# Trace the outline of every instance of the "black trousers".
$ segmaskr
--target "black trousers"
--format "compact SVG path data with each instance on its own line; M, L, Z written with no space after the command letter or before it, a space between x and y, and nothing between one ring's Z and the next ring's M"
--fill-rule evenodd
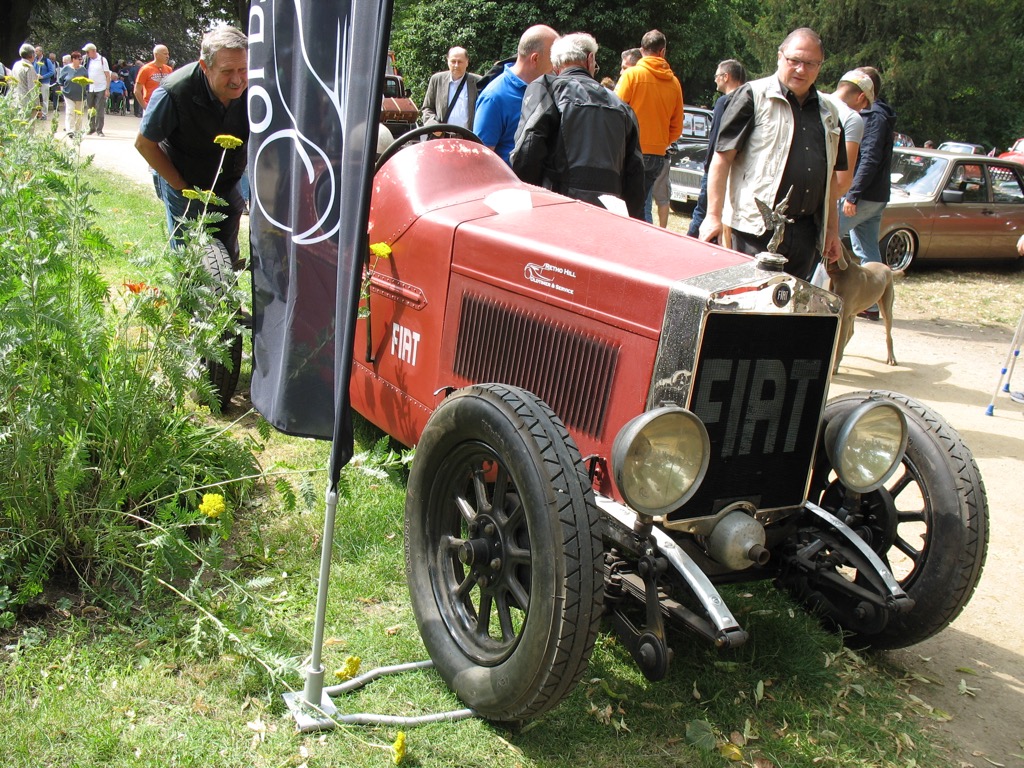
M821 255L818 249L818 241L819 229L814 216L805 216L795 219L794 223L786 225L783 239L778 248L778 254L786 257L787 261L784 269L787 273L804 280L809 280ZM732 249L754 256L766 250L774 232L768 231L763 236L733 229L732 234Z

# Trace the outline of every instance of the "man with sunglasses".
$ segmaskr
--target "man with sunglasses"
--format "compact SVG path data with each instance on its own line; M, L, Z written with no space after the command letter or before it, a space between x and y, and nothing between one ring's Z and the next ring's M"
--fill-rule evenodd
M708 212L700 228L701 240L716 241L725 226L731 229L731 248L754 255L765 250L773 235L755 200L774 208L788 198L785 215L789 220L777 252L787 258L785 272L807 280L822 253L832 262L838 258L840 251L836 210L836 172L848 169L843 132L836 106L818 95L814 85L825 56L820 37L808 27L792 31L779 48L776 74L750 82L734 92L724 114L708 176Z

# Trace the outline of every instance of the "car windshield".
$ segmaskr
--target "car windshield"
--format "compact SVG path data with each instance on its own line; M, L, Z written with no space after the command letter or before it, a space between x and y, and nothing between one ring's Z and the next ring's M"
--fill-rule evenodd
M910 153L894 153L891 170L891 180L892 186L909 194L921 195L930 197L934 196L945 176L949 161L945 158L917 155Z

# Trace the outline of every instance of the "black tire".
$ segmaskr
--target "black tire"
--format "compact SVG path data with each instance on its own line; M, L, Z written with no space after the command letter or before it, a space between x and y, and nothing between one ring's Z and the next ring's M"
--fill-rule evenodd
M861 502L847 522L871 544L915 604L910 611L897 614L879 629L851 618L850 604L843 605L843 597L832 595L837 611L825 617L852 634L850 644L881 649L903 648L929 638L951 623L967 604L979 580L985 559L988 539L988 510L985 488L972 454L954 429L930 408L904 395L883 391L860 391L831 400L825 409L825 422L842 415L869 397L885 399L897 404L905 414L910 436L902 465L881 490L861 495ZM821 506L835 513L845 492L821 450L812 485L812 497L819 495Z
M880 248L884 262L894 270L907 270L915 259L917 251L917 238L911 230L905 229L897 229L884 236Z
M417 449L408 485L405 519L405 555L411 600L421 636L438 672L460 699L482 716L495 721L518 721L553 708L572 691L587 667L600 623L603 580L600 571L602 553L593 491L577 447L556 415L534 395L520 389L488 383L459 390L444 401L429 420ZM488 617L482 630L478 616Z
M228 364L223 364L214 360L204 359L203 363L217 404L222 412L228 407L236 389L241 366L243 341L241 334L228 332L224 338L228 345ZM202 264L212 279L215 292L222 297L226 293L226 287L234 283L235 277L230 256L226 248L219 240L214 239L203 249Z

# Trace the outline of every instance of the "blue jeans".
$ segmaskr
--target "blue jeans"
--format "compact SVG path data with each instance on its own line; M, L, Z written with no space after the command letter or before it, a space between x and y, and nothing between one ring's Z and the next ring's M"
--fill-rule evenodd
M199 217L203 210L203 203L199 201L190 201L172 187L158 174L155 178L159 185L160 196L164 203L171 247L177 249L183 245L183 240L180 234L181 224L178 220L186 217L192 219ZM227 196L228 207L210 206L209 211L223 213L227 218L215 224L216 231L211 231L212 236L224 244L236 268L240 262L238 237L243 205L241 196L236 184Z
M842 211L842 201L839 202L839 225L841 237L849 234L853 250L862 263L873 261L881 263L882 259L880 251L879 239L880 227L882 215L887 203L863 200L857 202L857 213L852 217L847 217Z
M653 155L643 154L644 172L644 185L645 191L644 220L648 223L653 223L652 208L653 187L663 168L668 158L664 155Z
M691 223L687 233L688 237L699 238L699 228L706 216L707 208L707 185L708 175L706 171L702 178L700 191L694 209L691 219Z
M159 188L160 196L164 203L165 209L167 228L171 246L176 249L183 245L183 241L179 233L181 226L179 219L185 217L189 202L183 195L168 184L162 177L154 173L154 180ZM195 205L198 207L202 204L196 201Z

